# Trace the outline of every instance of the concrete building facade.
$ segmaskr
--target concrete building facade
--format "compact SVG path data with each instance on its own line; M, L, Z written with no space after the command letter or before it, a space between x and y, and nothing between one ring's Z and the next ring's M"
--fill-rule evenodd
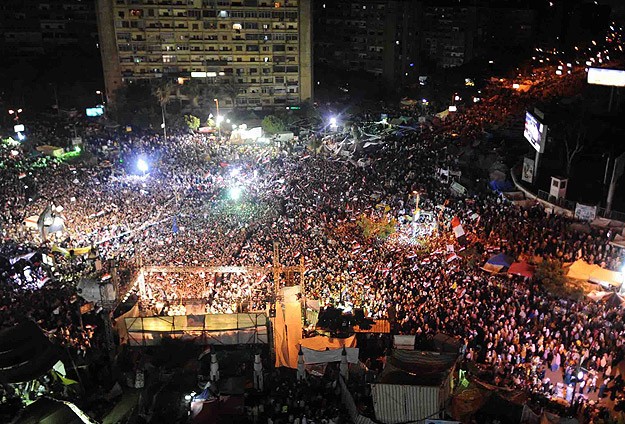
M218 99L222 108L276 108L298 104L312 98L312 33L310 0L97 0L98 22L101 51L107 96L114 101L115 91L123 85L139 81L169 81L181 84L197 81L219 88L227 86L231 94Z
M3 0L0 4L0 53L5 57L34 56L53 53L59 50L74 49L95 50L97 39L97 32L93 2L76 0Z
M314 4L315 40L315 60L332 68L369 73L383 80L387 85L397 87L418 78L417 70L419 49L418 36L419 2L406 0L373 0L369 1L339 0L316 0Z

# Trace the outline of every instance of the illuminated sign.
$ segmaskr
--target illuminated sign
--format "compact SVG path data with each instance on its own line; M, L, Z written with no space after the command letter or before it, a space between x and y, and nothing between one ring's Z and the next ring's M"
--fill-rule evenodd
M526 116L524 132L524 136L529 142L535 150L541 153L544 151L544 145L546 140L547 128L545 125L540 122L536 116L529 112L526 112Z
M621 70L602 68L592 68L592 67L588 69L587 77L587 81L589 84L620 87L625 87L625 71Z

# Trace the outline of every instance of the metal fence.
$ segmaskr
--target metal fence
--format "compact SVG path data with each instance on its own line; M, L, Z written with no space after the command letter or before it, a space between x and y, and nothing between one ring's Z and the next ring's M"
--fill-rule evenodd
M537 197L550 203L556 205L560 207L574 211L575 210L576 202L563 198L559 198L555 196L549 194L549 193L542 190L538 190Z
M558 198L549 194L549 193L542 190L538 190L537 197L540 199L563 208L570 210L574 212L576 208L576 202L562 198ZM618 211L609 211L602 207L597 207L597 216L607 219L623 222L625 222L625 213Z
M597 210L597 215L607 219L616 220L616 221L625 222L625 213L618 211L608 211L604 208L600 206Z

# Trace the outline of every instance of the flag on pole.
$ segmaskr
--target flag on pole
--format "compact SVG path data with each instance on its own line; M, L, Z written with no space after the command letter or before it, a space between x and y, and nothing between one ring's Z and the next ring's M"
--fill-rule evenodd
M451 221L453 232L458 242L458 243L462 244L467 241L466 240L466 235L459 218L456 216Z

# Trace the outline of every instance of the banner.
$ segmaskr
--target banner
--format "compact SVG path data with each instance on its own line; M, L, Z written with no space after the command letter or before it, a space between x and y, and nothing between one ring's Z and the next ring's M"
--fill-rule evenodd
M342 359L342 353L343 349L334 349L321 351L309 349L302 346L302 350L304 358L305 365L312 364L334 362L340 362ZM347 359L348 363L358 363L359 348L345 348L347 355Z
M595 206L584 205L577 202L575 210L575 218L580 220L589 221L593 221L596 217L597 207Z
M533 159L526 157L524 159L522 171L522 180L531 184L533 182L534 172L534 168L535 164Z

